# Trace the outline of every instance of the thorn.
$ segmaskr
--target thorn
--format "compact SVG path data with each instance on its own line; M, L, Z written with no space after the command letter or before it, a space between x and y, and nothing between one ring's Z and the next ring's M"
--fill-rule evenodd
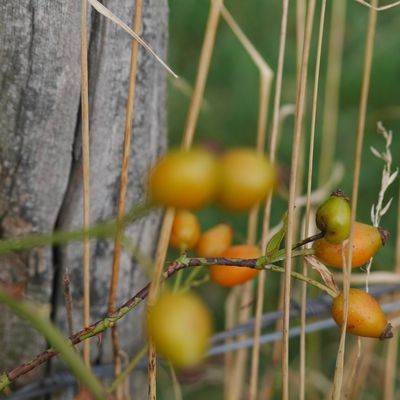
M102 332L101 332L96 335L97 343L100 346L101 345L103 340L103 336L104 336Z

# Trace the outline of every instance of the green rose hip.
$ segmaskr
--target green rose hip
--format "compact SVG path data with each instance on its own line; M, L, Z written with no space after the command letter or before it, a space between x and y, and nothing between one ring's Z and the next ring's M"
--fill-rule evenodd
M349 200L341 190L336 190L319 208L316 217L316 225L325 234L324 238L330 243L334 244L338 244L349 237L350 231L350 224L351 212Z

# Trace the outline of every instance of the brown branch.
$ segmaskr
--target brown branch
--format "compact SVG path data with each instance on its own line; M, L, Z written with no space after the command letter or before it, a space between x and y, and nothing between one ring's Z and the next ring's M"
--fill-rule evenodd
M184 256L171 263L161 279L160 284L179 271L186 268L192 267L218 265L263 269L271 271L283 273L284 268L269 264L278 260L273 259L269 260L265 257L249 259L227 258L188 258ZM116 322L141 303L149 295L150 283L149 283L133 296L118 308L115 312L83 329L69 337L71 344L76 345L90 338L101 334L108 329L114 327ZM49 349L37 355L31 362L21 364L7 373L0 375L0 392L19 377L31 371L40 365L59 354L51 349ZM306 278L296 272L292 272L292 277L298 279L302 280L306 279L308 283L315 286L329 294L335 296L333 292L323 284L310 278ZM310 251L301 251L293 255L303 255Z

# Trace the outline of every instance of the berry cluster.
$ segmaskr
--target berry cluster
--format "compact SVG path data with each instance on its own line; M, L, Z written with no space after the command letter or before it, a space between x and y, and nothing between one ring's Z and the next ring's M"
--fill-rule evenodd
M215 201L223 209L230 211L240 211L249 210L271 193L276 182L275 169L265 157L250 149L241 148L231 150L219 157L201 149L171 151L152 168L149 179L150 197L153 203L176 209L170 237L170 246L185 254L192 250L198 257L210 259L221 257L228 259L258 259L263 253L256 245L243 244L233 245L233 230L228 224L220 223L202 233L197 216L192 212ZM147 317L147 329L160 353L178 367L192 367L203 360L212 329L211 314L200 298L186 290L180 290L179 283L173 292L164 292L155 305L150 307ZM314 240L313 253L323 264L340 269L347 263L350 231L351 211L349 200L339 189L317 209L316 224L321 233L303 241L300 245ZM349 293L348 306L347 331L356 335L385 339L392 336L387 319L377 301L367 292L352 288ZM356 268L368 263L385 242L388 234L385 230L356 221L353 231L351 267ZM212 282L225 287L240 285L257 277L258 269L223 265L210 265L209 275ZM331 313L338 326L343 324L344 295L340 293L333 300Z

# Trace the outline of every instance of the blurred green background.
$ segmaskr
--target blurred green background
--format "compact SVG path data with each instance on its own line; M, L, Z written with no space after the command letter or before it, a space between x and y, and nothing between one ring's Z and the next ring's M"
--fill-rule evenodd
M234 146L255 146L259 93L259 72L225 22L221 19L205 93L205 100L196 130L195 143L216 142L225 149ZM377 122L381 120L386 128L393 131L393 168L399 166L400 140L400 37L399 33L400 7L379 13L378 20L363 150L357 219L370 224L370 206L377 201L380 184L383 162L374 157L369 150L370 145L383 151L385 141L377 133ZM345 164L344 180L339 186L350 195L353 176L353 166L368 14L368 9L353 1L346 1L346 25L341 82L336 158ZM189 87L193 87L209 8L209 0L170 0L170 29L169 62ZM274 72L277 64L281 11L281 1L252 1L226 0L225 5ZM169 79L168 102L168 119L170 146L179 146L190 101L190 93L175 82ZM296 2L290 2L282 98L282 104L294 104L296 95ZM393 270L394 264L399 178L386 194L386 198L394 197L393 205L380 224L391 231L392 238L384 249L380 251L373 264L373 270ZM315 149L313 189L317 187L318 164L324 161L324 151L321 147L322 112L324 96L329 32L332 1L328 1L322 57ZM235 242L244 241L246 236L247 216L243 214L232 214L213 208L209 208L198 213L203 230L217 223L228 222L235 228ZM311 106L318 27L321 2L317 2L308 83L308 98L304 133L307 148L310 129ZM223 301L228 291L206 284L202 291L207 302L211 305L215 315L218 330L223 329ZM294 120L291 116L285 123L278 154L278 161L283 171L289 172ZM338 335L336 330L323 335L324 354L327 349L332 355L322 366L321 372L330 377L334 366ZM203 398L206 394L210 398L222 398L222 386L218 384L218 372L214 383L199 391L194 390L190 395L192 400ZM278 277L270 276L267 285L268 300L265 305L265 309L275 309L278 290ZM287 206L287 200L277 195L273 201L272 224L278 223ZM292 341L291 355L293 360L298 359L297 341ZM273 99L271 95L267 141L269 136ZM162 397L167 400L169 391L164 386ZM306 177L303 184L303 193L306 189ZM363 399L370 398L367 392ZM264 352L269 353L270 349L266 348ZM164 382L168 386L169 378Z

